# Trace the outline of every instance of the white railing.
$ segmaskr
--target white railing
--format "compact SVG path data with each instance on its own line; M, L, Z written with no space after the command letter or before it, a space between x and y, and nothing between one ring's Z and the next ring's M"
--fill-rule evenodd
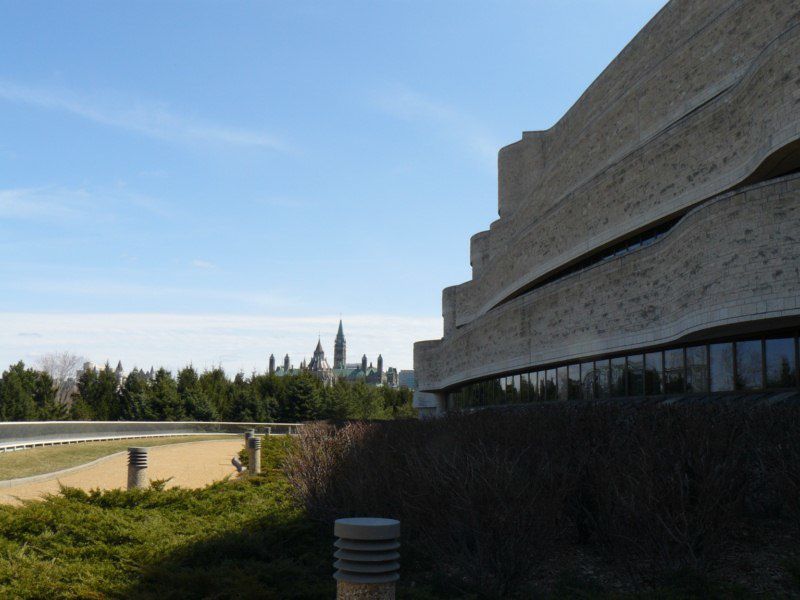
M176 421L172 422L156 421L26 421L24 422L0 422L0 453L44 446L52 446L78 443L143 438L191 436L215 434L224 435L240 435L248 429L255 429L257 433L269 435L286 434L295 435L304 424L300 423L213 422Z

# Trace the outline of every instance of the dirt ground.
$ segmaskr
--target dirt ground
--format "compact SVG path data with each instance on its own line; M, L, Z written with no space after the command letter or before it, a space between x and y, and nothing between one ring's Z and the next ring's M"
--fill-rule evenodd
M153 447L149 448L149 463L147 476L151 480L172 478L166 487L199 488L237 472L230 461L243 447L243 440L238 439L194 442ZM0 504L19 504L21 500L41 498L45 494L56 494L59 490L59 484L88 490L96 488L106 489L125 488L127 484L127 452L104 460L97 464L72 472L44 480L0 489Z

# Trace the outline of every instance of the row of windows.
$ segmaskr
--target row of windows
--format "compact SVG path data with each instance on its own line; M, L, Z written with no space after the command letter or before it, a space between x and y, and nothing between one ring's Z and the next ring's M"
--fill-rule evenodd
M494 405L556 400L590 400L620 397L634 397L676 394L793 388L798 386L798 340L796 336L783 336L695 345L562 365L506 377L488 379L464 386L449 395L448 409L458 409Z

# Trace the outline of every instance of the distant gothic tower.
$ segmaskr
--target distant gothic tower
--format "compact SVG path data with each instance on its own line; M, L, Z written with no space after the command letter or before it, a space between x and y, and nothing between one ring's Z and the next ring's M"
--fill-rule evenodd
M344 369L346 366L346 341L343 332L343 328L341 318L340 321L338 331L335 339L334 352L334 369Z
M362 356L361 365L362 371L366 373L367 369L367 358L365 354Z
M382 378L383 374L383 360L382 355L379 354L379 355L377 359L377 368L379 376Z
M275 374L275 365L276 367L274 354L271 354L269 358L269 374L271 375Z
M288 353L287 353L284 358L283 366L284 370L284 372L288 372L290 369L290 359Z

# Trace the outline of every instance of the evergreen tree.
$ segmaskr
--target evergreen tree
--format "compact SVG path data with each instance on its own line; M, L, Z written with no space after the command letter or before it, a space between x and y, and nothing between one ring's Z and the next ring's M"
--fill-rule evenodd
M198 381L199 387L213 408L215 413L222 416L229 414L231 401L230 394L231 383L227 378L222 367L216 367L210 371L206 371L200 376Z
M171 373L163 368L161 368L156 372L154 380L150 387L151 407L158 420L173 421L183 420L187 417L184 409L184 405L179 395L176 381L172 378Z
M290 379L286 385L285 394L280 410L281 417L289 421L306 421L316 419L321 410L320 402L319 383L317 379L310 375L303 373Z
M152 408L150 399L149 382L145 374L138 369L134 369L128 376L120 393L121 399L121 407L122 419L134 421L139 420L156 420L156 415Z
M22 361L10 366L8 370L4 372L0 381L0 420L17 421L33 420L37 418L37 408L34 393L36 385L36 377L33 371L25 368L24 363Z
M114 372L108 363L99 371L92 369L83 372L77 382L78 392L90 414L92 419L101 421L116 420L122 416L117 380Z
M360 419L379 419L384 418L383 398L376 388L366 385L363 381L359 381L351 387L352 398L351 403L352 407L349 417Z

